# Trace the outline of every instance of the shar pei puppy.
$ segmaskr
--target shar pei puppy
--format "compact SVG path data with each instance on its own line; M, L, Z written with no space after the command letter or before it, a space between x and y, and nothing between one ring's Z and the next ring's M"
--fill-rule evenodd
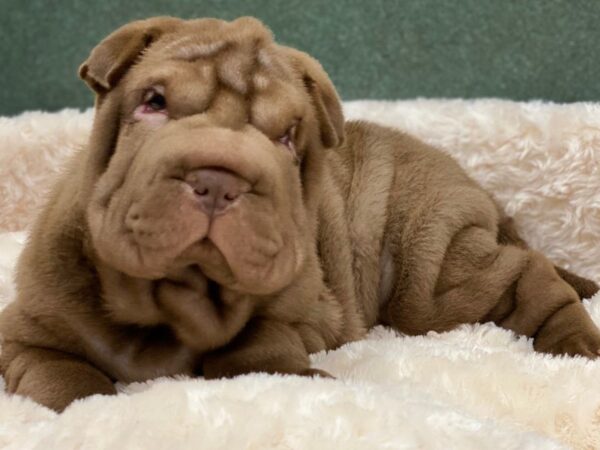
M8 392L25 395L59 412L78 397L115 393L114 381L130 382L180 374L218 378L253 372L328 376L309 365L309 354L362 338L369 327L382 322L408 335L449 330L460 324L489 321L534 339L534 348L545 353L596 356L600 347L600 334L579 300L597 290L595 284L555 267L541 254L528 248L490 194L478 186L449 156L403 133L364 122L345 122L337 92L319 63L302 52L276 44L269 31L256 19L243 18L230 22L212 19L184 20L162 17L128 23L100 42L80 68L80 75L96 94L94 126L87 146L73 157L51 193L31 232L16 271L17 297L1 314L2 351L0 364Z

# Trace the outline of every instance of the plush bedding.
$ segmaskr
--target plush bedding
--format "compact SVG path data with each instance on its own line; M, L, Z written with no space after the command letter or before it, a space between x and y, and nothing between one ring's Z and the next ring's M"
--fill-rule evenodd
M364 449L369 448L485 449L512 448L519 449L600 448L600 363L578 358L559 358L533 353L531 342L489 324L464 326L449 333L407 338L379 326L365 340L312 356L313 364L337 376L335 380L254 374L230 380L164 379L121 387L117 397L93 397L74 403L61 416L26 399L0 394L0 448L125 448L129 449L198 448ZM600 283L600 104L571 104L519 103L495 100L420 100L395 102L351 102L344 104L348 119L364 118L403 129L454 155L473 177L495 194L531 245L547 254L554 262ZM13 299L12 270L26 236L26 230L44 198L45 192L67 156L84 145L91 126L92 113L66 110L54 114L32 112L13 118L0 118L0 307ZM600 295L585 302L596 323L600 323Z

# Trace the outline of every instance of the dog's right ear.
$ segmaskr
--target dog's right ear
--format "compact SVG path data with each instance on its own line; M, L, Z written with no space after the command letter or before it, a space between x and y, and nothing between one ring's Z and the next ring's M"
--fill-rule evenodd
M92 51L89 57L79 68L79 76L99 95L107 92L114 87L144 49L163 35L176 29L184 21L170 17L157 17L150 19L135 21L121 27L112 33L98 44Z

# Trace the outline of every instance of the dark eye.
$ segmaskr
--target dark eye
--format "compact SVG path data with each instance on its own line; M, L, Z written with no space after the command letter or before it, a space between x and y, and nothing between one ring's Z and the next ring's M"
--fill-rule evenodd
M291 150L293 145L293 142L291 134L289 130L288 130L285 134L278 139L279 142L287 147Z
M296 133L297 124L296 123L290 127L282 136L277 139L277 141L285 146L291 153L296 159L297 156L294 141Z
M150 89L144 96L144 104L147 108L149 110L157 112L162 112L166 110L167 104L165 96L161 93L154 89Z

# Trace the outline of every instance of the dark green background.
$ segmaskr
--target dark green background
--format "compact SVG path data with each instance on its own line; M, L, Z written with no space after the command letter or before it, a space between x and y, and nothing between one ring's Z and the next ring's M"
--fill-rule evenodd
M279 41L303 49L322 61L344 99L368 98L387 99L423 97L501 97L515 99L546 99L564 102L600 99L600 0L514 0L345 0L335 1L299 0L278 1L256 0L132 0L77 1L73 0L0 0L0 114L14 114L27 109L55 110L68 106L85 107L92 104L92 96L76 76L77 68L97 42L116 27L133 19L165 14L187 17L213 16L230 19L243 15L255 15L271 27Z

